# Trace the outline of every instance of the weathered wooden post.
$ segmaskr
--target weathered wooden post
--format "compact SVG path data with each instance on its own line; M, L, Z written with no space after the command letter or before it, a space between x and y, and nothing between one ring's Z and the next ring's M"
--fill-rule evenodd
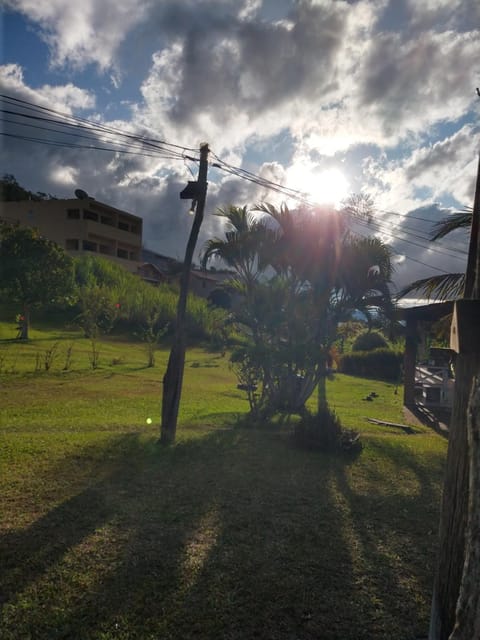
M185 318L189 281L193 254L203 218L207 188L208 155L209 151L208 144L204 143L200 148L200 162L197 182L191 182L180 196L184 198L191 198L196 202L195 215L187 244L181 279L181 283L177 311L175 334L166 372L163 381L162 415L160 443L169 444L175 442L178 413L183 380L185 357Z

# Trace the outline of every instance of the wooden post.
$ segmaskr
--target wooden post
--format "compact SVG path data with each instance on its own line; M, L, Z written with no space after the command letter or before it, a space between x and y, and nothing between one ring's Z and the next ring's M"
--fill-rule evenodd
M415 403L415 375L418 337L417 334L417 321L407 314L406 325L405 351L404 356L404 399L403 404L407 407L414 407Z
M469 395L473 380L480 370L480 351L477 345L473 345L466 351L460 352L457 358L455 370L455 391L449 433L449 442L443 494L439 536L439 555L434 585L429 635L429 640L448 640L457 622L456 614L465 559L466 541L466 527L469 505L469 446L467 438L467 411ZM472 221L464 298L475 300L480 299L480 233L480 156L479 158ZM460 343L464 342L464 336L459 336L457 327L457 338Z
M480 582L479 578L480 556L480 379L475 378L472 387L469 404L468 415L468 440L469 454L468 458L469 476L469 488L468 515L465 539L466 545L465 561L457 606L455 627L449 640L471 640L475 638L480 638Z
M194 251L203 219L207 188L208 155L209 151L208 144L202 144L200 148L200 163L195 195L197 201L194 218L186 249L181 278L181 283L177 309L177 315L174 339L170 354L167 369L163 381L162 413L161 432L160 442L166 445L175 442L178 414L183 380L185 357L185 315L192 260Z

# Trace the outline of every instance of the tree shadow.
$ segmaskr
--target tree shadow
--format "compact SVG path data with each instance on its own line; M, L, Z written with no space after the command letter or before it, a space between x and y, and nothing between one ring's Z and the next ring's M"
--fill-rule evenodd
M336 485L344 500L351 522L351 529L361 553L359 559L366 587L370 594L370 613L373 622L381 614L384 620L403 620L405 638L426 637L436 554L440 499L440 481L441 473L439 469L434 482L432 469L420 464L418 456L408 447L403 448L384 439L370 439L368 446L390 462L394 469L389 487L380 485L380 475L372 471L371 478L380 490L374 491L359 490L343 468L337 468ZM400 478L406 472L411 475L411 482L416 486L416 490L405 491L405 481Z
M89 479L72 483L73 494L26 529L4 536L5 559L3 576L4 638L71 639L124 638L239 639L248 638L283 639L364 640L413 637L399 634L395 613L402 614L406 629L415 607L408 600L408 589L399 582L394 561L384 553L363 512L385 514L379 496L360 496L352 487L345 460L289 447L281 436L256 430L234 429L211 432L164 450L137 433L118 437L104 451L104 464L97 454ZM51 474L67 477L72 465L87 463L89 451L63 461ZM391 614L384 609L396 598L408 603L405 608ZM393 591L387 601L379 591L380 586L391 582ZM378 570L387 577L378 585L373 576ZM357 545L364 549L364 564L357 558ZM390 526L386 518L380 531L383 537ZM399 509L413 507L406 499ZM415 471L415 459L407 461Z

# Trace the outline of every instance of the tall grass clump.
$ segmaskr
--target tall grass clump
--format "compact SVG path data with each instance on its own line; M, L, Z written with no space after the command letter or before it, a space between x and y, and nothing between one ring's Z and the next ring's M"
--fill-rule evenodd
M153 285L144 281L120 266L105 259L92 256L83 256L75 260L75 277L77 288L77 308L78 317L84 317L85 309L94 307L102 329L104 324L108 324L110 329L124 332L133 337L142 338L146 330L151 340L152 335L171 335L176 318L178 295L178 287L165 284ZM216 332L225 326L226 312L209 306L206 300L189 294L187 305L186 327L189 339L194 342L205 341L214 342Z

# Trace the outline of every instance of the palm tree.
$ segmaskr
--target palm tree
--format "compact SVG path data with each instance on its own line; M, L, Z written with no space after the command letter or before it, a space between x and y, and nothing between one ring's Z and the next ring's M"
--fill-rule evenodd
M262 370L262 397L271 409L283 401L298 411L318 384L318 410L326 409L325 382L328 354L339 320L354 309L368 311L372 306L385 307L391 303L387 284L391 275L390 252L378 239L359 239L348 234L347 215L332 209L306 209L290 210L283 204L279 209L269 204L260 204L253 211L265 217L259 219L245 208L230 207L219 212L229 223L224 239L213 239L207 243L202 258L204 266L212 256L220 257L237 272L237 287L243 287L245 303L235 317L250 332L255 348L247 353L255 367ZM267 282L260 282L260 274Z
M265 236L268 232L265 226L246 206L240 207L231 205L224 209L219 208L215 214L226 222L227 228L225 232L225 238L214 238L207 241L201 255L201 264L204 269L212 258L220 259L235 271L237 277L245 287L250 288L258 278L264 267L260 259L260 252Z
M404 297L411 293L416 293L421 295L428 300L442 301L454 299L462 296L465 286L465 273L451 273L447 274L443 274L417 280L406 286L399 292L398 298ZM432 242L441 239L457 229L469 229L472 223L473 209L467 206L465 209L444 218L436 223L431 238Z

